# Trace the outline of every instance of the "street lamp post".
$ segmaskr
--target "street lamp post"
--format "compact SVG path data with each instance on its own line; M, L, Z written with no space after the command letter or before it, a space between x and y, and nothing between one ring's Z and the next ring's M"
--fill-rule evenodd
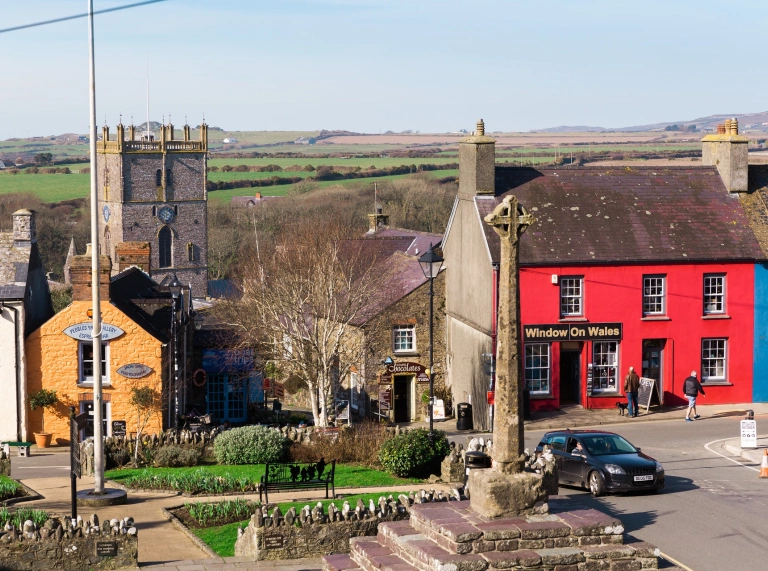
M178 329L177 318L178 304L182 289L182 285L179 281L175 273L172 280L168 285L173 301L172 306L172 327L173 361L174 405L174 413L173 426L178 429L179 407L179 374L178 351Z
M433 428L434 412L434 390L433 351L434 347L433 340L433 326L434 288L433 290L434 279L441 269L443 258L435 252L432 243L429 248L418 260L425 277L429 280L430 285L429 290L430 311L429 316L429 439L431 444L434 444L434 432Z

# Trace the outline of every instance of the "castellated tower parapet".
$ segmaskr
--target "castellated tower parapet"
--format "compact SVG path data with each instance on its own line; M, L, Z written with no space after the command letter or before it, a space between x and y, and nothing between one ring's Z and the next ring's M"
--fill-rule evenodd
M149 274L160 284L169 282L175 274L184 285L191 284L193 297L204 297L207 293L207 174L208 128L204 122L199 128L199 138L192 141L190 125L183 126L182 139L176 139L174 127L170 122L161 126L159 136L140 127L117 125L114 136L107 125L102 128L102 139L97 142L97 180L99 195L99 230L101 241L101 252L111 257L114 274L123 266L118 259L118 245L124 242L147 242L150 246Z

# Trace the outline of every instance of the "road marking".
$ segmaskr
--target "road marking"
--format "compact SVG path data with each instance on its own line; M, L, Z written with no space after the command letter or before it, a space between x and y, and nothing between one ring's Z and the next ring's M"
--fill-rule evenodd
M661 557L662 557L670 562L675 565L686 571L692 571L694 570L690 568L666 554L662 552L660 552Z
M733 463L746 468L752 470L756 472L760 472L760 470L751 466L748 466L742 463L737 461L732 458L711 449L710 445L732 439L733 438L725 438L717 440L712 441L704 445L705 449L712 453L717 455Z

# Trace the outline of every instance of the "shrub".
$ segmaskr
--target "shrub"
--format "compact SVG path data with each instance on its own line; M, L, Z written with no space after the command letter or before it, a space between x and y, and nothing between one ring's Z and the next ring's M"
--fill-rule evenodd
M337 463L351 463L374 467L379 467L378 451L390 435L383 424L370 421L366 421L347 428L342 428L337 434L313 434L310 442L294 442L289 451L290 460L296 462L317 462L322 458L329 462L334 459Z
M285 453L287 441L279 431L260 426L246 426L229 430L219 435L214 442L214 454L218 462L222 464L255 464L281 461Z
M106 458L107 468L120 468L128 464L131 460L130 453L126 450L122 448L108 448L106 451Z
M429 441L429 431L425 429L415 429L399 435L383 443L379 451L379 460L384 468L393 475L401 477L427 477L432 473L439 473L439 464L449 452L449 445L445 433L441 431L434 431L435 439L434 446Z
M184 466L189 467L197 465L201 459L201 455L198 450L190 448L183 448L179 446L170 445L162 447L156 451L154 459L156 465L160 467L180 467Z
M81 168L79 171L80 174L90 174L90 167L83 167L85 168Z

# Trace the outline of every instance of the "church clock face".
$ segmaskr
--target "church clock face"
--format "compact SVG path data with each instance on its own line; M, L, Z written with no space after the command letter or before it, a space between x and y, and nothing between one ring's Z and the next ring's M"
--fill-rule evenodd
M168 206L163 206L157 211L157 216L160 221L164 223L168 223L172 221L174 217L174 212L172 208Z

